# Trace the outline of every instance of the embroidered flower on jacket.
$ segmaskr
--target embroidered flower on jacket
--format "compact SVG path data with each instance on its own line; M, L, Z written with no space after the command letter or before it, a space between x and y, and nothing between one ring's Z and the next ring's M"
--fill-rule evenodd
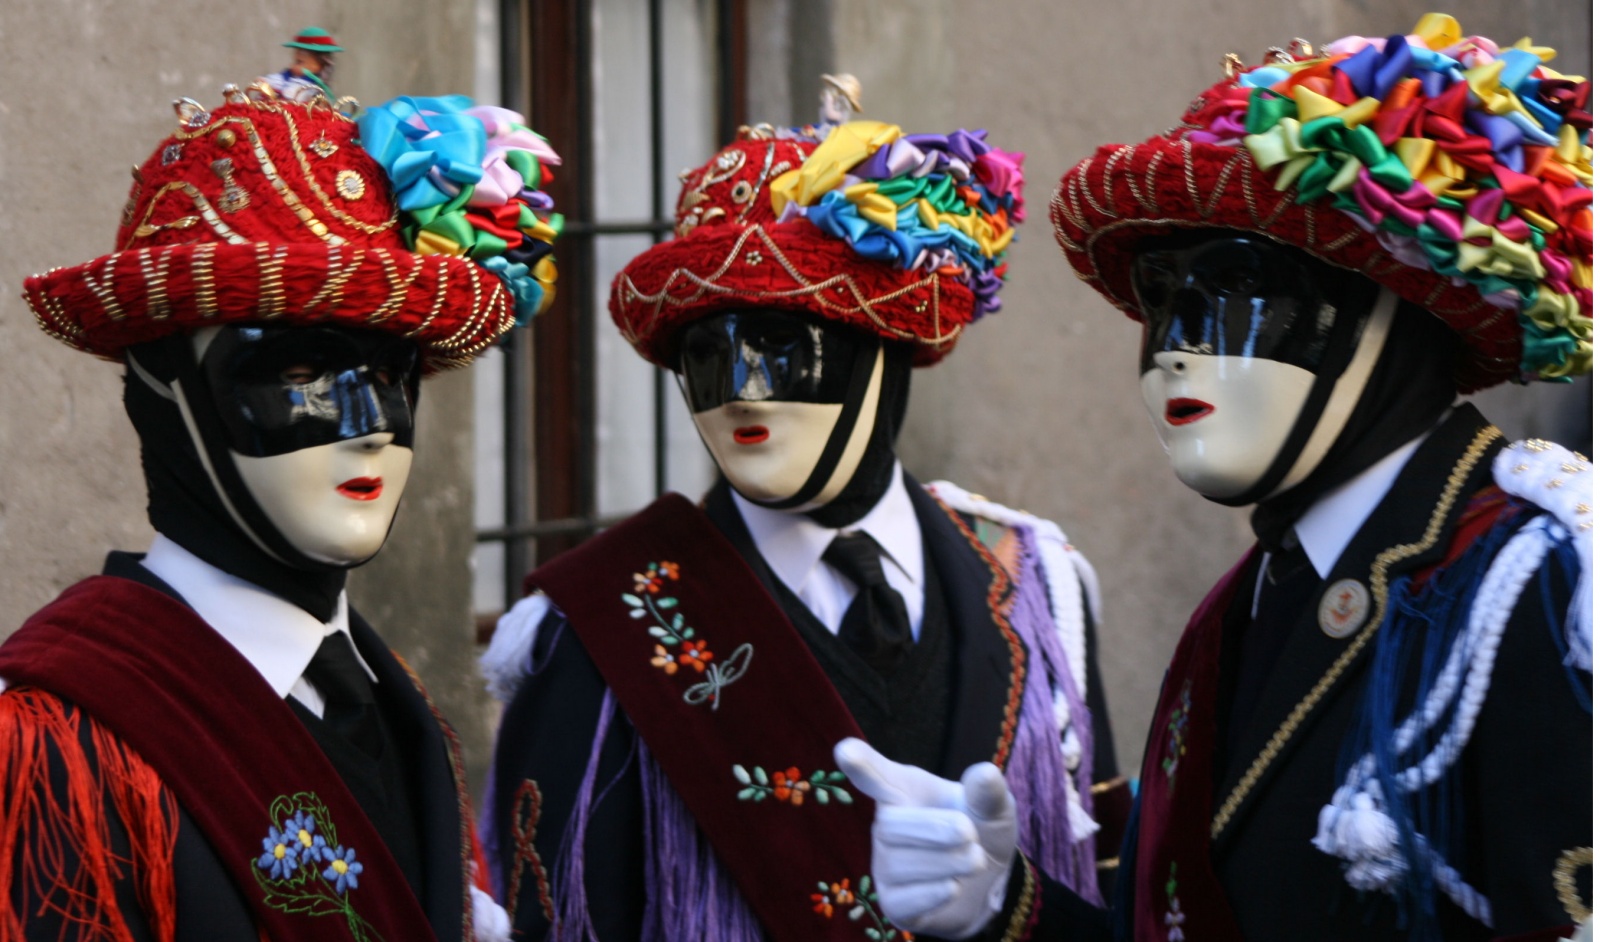
M850 922L860 922L864 937L873 942L907 942L913 938L912 934L889 925L877 908L878 896L871 888L872 880L871 875L863 875L858 882L859 889L851 890L851 880L847 878L834 883L818 882L816 886L818 891L810 894L813 911L828 919L833 918L837 907L846 908L845 913Z
M257 862L257 866L275 880L287 879L299 865L300 855L300 844L286 828L271 827L267 836L262 842L263 852Z
M347 848L340 846L324 852L329 865L322 871L322 877L334 885L335 891L344 895L348 890L358 888L357 876L363 871L363 865L356 861L356 853L354 848Z
M683 664L693 668L698 672L704 672L708 663L714 659L714 654L706 649L706 642L703 640L696 642L686 640L682 643L678 661Z
M651 659L651 665L661 669L669 676L675 673L678 669L678 664L673 654L660 644L655 644L655 654Z
M678 564L666 561L649 563L644 572L633 574L635 593L657 594L666 580L676 581L679 577L679 569Z
M317 823L315 817L307 811L302 809L284 823L283 830L297 846L298 851L313 862L323 855L326 842L322 835L317 833Z
M788 769L774 772L772 776L774 797L780 801L787 800L797 806L803 804L805 794L811 790L811 783L803 778L797 766Z

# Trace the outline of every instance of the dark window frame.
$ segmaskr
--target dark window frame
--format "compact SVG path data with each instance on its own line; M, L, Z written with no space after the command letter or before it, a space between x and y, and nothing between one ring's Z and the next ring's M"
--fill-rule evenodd
M501 99L528 116L529 122L561 152L565 161L550 190L567 223L556 248L559 278L555 301L528 331L518 331L504 347L504 523L477 531L478 544L502 543L506 608L521 596L523 578L535 565L575 546L615 520L598 515L596 507L596 416L595 329L597 308L606 302L595 290L595 249L598 236L646 234L658 242L670 236L674 222L664 154L663 59L663 0L648 0L650 147L653 186L651 219L596 222L591 67L593 0L501 0ZM744 120L747 57L745 0L715 0L716 129L718 142L731 141ZM665 370L656 370L653 399L654 425L653 465L656 494L667 490L666 424L670 385Z

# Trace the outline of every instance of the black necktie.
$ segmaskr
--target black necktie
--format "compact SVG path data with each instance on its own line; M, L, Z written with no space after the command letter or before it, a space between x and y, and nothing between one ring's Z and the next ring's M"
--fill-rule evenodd
M323 720L337 732L370 755L376 756L381 750L381 735L377 725L375 701L371 681L359 661L348 636L340 631L325 636L303 675L322 696L324 701Z
M836 537L823 554L823 560L836 568L858 586L858 591L841 623L839 637L879 673L887 674L893 671L912 643L908 614L903 597L887 583L882 564L883 550L870 535L860 532Z

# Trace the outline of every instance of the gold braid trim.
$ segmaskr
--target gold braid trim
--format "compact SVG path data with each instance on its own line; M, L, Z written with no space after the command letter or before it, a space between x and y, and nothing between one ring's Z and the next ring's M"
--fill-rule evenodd
M1585 906L1576 879L1576 870L1585 867L1593 867L1593 846L1574 848L1563 851L1558 859L1552 874L1556 894L1563 908L1575 923L1581 923L1591 916L1591 910Z
M1012 911L1002 942L1018 942L1026 937L1025 933L1032 918L1035 907L1038 886L1036 873L1032 864L1024 857L1022 861L1024 868L1024 881L1016 907Z
M1380 553L1372 562L1370 579L1373 601L1373 615L1322 677L1294 708L1253 762L1216 813L1211 825L1210 836L1214 840L1219 836L1241 804L1305 719L1354 661L1377 631L1386 614L1388 595L1388 572L1397 563L1426 551L1438 541L1446 518L1465 485L1467 476L1482 458L1491 443L1502 434L1497 427L1489 425L1480 430L1452 470L1421 538L1413 543L1396 545Z

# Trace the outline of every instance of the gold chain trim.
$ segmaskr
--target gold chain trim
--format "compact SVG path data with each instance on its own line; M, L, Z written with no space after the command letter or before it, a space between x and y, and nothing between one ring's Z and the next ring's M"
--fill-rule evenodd
M280 113L290 130L289 141L292 150L299 163L308 186L325 208L341 221L367 234L376 234L384 232L396 225L399 217L393 212L385 222L378 224L367 223L339 209L317 182L312 168L299 143L299 129L284 108Z
M1584 906L1581 893L1577 885L1576 871L1583 867L1593 867L1593 846L1568 849L1562 852L1553 871L1553 878L1556 894L1566 913L1578 924L1591 917L1591 910Z
M197 245L190 262L191 277L193 285L196 311L201 317L209 318L218 312L214 279L213 261L218 243L210 242Z
M1372 563L1370 579L1374 614L1317 683L1294 708L1259 754L1214 816L1210 831L1213 841L1219 836L1241 804L1305 719L1353 662L1376 632L1386 613L1388 596L1388 572L1395 564L1426 551L1438 541L1446 518L1465 485L1467 476L1480 461L1490 445L1501 433L1495 426L1490 425L1480 430L1453 468L1421 538L1415 542L1393 546L1379 554Z

